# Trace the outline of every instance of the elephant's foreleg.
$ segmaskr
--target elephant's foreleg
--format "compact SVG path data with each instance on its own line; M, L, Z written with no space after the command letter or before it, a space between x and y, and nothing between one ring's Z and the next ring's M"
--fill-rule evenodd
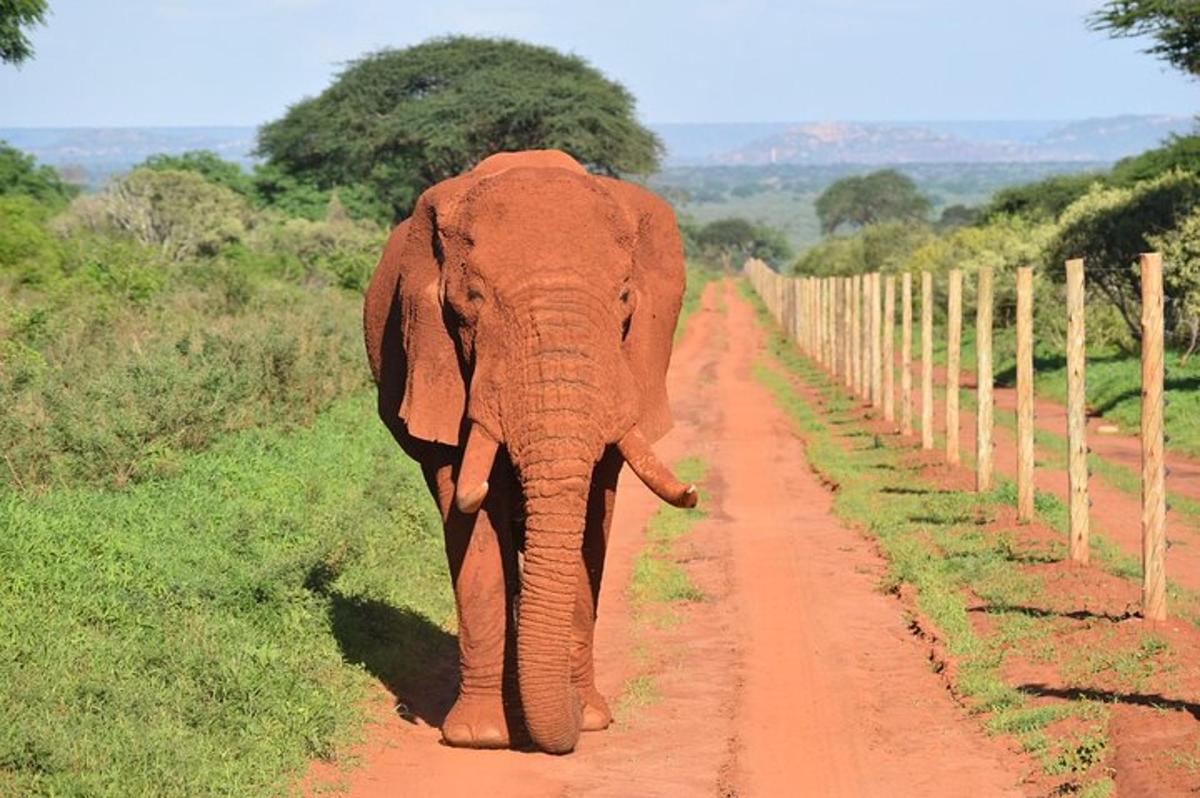
M612 715L607 703L595 686L594 659L594 628L608 539L614 506L617 480L623 462L615 447L609 447L594 471L588 505L588 513L581 562L584 577L577 580L577 592L572 635L572 680L584 702L583 731L603 730L611 723Z
M502 490L495 492L476 514L463 514L454 505L454 482L451 465L443 465L435 470L430 481L443 516L446 548L456 601L461 678L457 700L442 724L443 739L450 745L469 747L508 747L518 711L505 703L506 652L511 658L513 638L511 628L511 583L515 582L515 553L511 544L510 502Z

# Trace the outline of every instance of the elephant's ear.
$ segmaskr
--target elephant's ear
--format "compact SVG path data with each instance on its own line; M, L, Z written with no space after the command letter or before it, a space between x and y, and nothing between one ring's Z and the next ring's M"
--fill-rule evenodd
M460 187L448 181L424 193L411 216L397 227L388 243L368 293L368 348L381 392L381 412L395 413L405 424L408 434L421 440L458 445L465 410L466 388L455 343L446 321L440 296L441 270L439 262L438 216L453 199ZM391 298L386 326L394 328L378 355L371 351L370 306L382 304L379 298L371 299L376 290ZM385 393L393 397L391 402L385 401ZM389 345L399 351L387 352Z
M674 212L668 204L656 195L634 184L607 178L599 178L636 225L633 255L633 277L637 300L624 346L639 393L638 426L650 443L662 437L673 425L666 388L666 376L686 280L683 246Z

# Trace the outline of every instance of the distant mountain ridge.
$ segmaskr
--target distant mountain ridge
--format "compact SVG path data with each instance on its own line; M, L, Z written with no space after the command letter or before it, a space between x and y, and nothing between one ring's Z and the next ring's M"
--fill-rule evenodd
M1031 123L999 122L956 123L818 122L787 125L746 144L702 157L677 161L697 165L831 164L976 163L1020 162L1110 162L1155 147L1172 134L1193 131L1196 121L1184 116L1126 116L1072 121Z
M890 122L672 123L649 125L663 138L667 151L665 166L723 166L779 164L852 164L1059 162L1110 162L1154 147L1171 134L1193 131L1194 119L1176 116L1129 115L1089 120L1007 120ZM187 127L69 128L0 128L0 138L33 155L41 162L62 168L71 166L73 175L94 186L157 153L173 154L204 148L246 166L253 164L257 128L249 126L221 127Z

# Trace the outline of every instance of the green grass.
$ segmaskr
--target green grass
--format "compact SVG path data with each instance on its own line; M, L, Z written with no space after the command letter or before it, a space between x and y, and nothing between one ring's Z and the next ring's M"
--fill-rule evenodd
M1121 428L1122 433L1137 435L1140 427L1141 377L1140 354L1126 352L1111 346L1106 347L1089 345L1085 378L1088 408ZM1165 358L1166 375L1164 385L1167 450L1200 458L1200 382L1200 355L1183 364L1180 351L1167 351ZM1065 405L1066 399L1066 373L1065 350L1039 343L1034 354L1035 396ZM1000 328L994 332L994 356L996 385L1014 388L1016 382L1015 349L1015 328ZM976 362L973 319L963 320L962 370L973 373ZM946 337L943 328L935 327L933 357L935 364L944 365L946 361ZM914 324L913 356L919 361L920 345L919 324Z
M687 270L687 282L674 339L677 344L682 337L688 321L693 313L699 308L702 294L707 285L720 277L719 271L700 265L689 263Z
M267 795L283 793L313 758L331 759L361 731L368 688L376 678L397 685L432 661L453 655L453 604L436 515L416 467L402 456L376 418L371 397L362 394L337 402L310 429L249 431L219 440L210 450L187 459L177 475L114 491L92 488L62 489L39 495L0 494L0 685L0 795Z
M654 678L648 674L640 674L629 679L625 683L613 710L614 718L618 725L625 726L638 712L658 702L660 698L660 693Z
M692 583L685 569L674 559L672 547L674 543L707 515L700 507L684 509L663 505L647 523L646 532L647 545L635 561L630 591L635 603L644 611L650 606L702 600L705 596ZM676 473L682 481L699 485L707 474L708 466L701 458L689 457L676 464ZM701 502L707 494L701 492Z

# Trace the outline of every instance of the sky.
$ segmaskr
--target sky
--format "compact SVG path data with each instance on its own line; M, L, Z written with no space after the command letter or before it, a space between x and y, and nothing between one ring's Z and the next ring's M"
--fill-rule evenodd
M1200 85L1142 52L1146 40L1113 40L1087 29L1084 19L1102 0L745 0L736 3L711 0L500 0L118 0L53 0L47 26L33 30L36 59L19 68L0 64L0 126L106 126L255 125L279 117L291 103L323 91L346 61L383 47L403 47L445 34L508 36L578 54L636 94L640 118L648 122L884 121L1003 119L1071 119L1131 113L1194 114L1200 106Z

